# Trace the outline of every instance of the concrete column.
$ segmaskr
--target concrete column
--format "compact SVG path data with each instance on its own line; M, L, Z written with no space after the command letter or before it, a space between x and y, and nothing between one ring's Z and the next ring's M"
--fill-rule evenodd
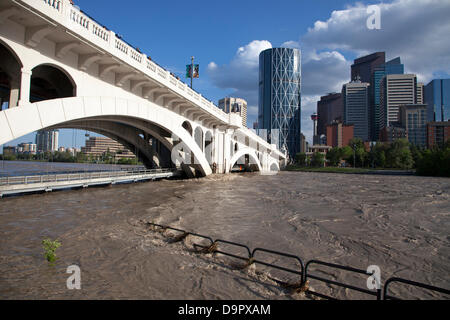
M11 82L10 98L9 103L9 107L7 108L12 108L17 107L19 99L20 89L20 85L16 82Z
M224 170L226 174L230 173L230 165L231 159L230 152L231 152L230 148L232 132L232 130L230 134L230 130L227 130L225 134L223 135L224 137L224 147L223 145L224 153L224 160L225 170Z
M21 105L25 105L30 103L31 80L32 71L30 70L29 70L22 69L21 77L20 94L20 99L19 104Z

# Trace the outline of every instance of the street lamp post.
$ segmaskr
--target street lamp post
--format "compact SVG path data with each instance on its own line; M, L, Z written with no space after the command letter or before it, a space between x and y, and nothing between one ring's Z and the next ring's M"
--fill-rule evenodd
M195 57L193 55L191 58L191 73L190 71L191 75L190 73L191 83L191 89L193 89L193 84L194 68L194 61Z
M354 156L354 170L356 167L356 143L353 143L352 145Z

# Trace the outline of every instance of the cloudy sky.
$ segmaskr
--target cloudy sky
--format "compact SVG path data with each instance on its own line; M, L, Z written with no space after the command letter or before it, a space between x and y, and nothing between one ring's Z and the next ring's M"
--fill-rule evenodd
M312 124L309 116L315 112L317 103L321 95L331 92L340 92L342 85L350 80L350 67L354 58L378 51L386 51L388 59L400 56L406 68L406 72L418 74L419 81L426 83L437 77L448 77L450 70L450 44L448 40L450 32L450 0L396 0L391 2L350 3L341 8L329 12L328 18L316 21L304 31L300 30L297 38L288 39L279 46L273 39L253 40L237 49L228 63L221 64L211 61L208 66L208 73L211 80L217 87L224 89L232 89L232 94L246 98L250 106L249 110L253 117L257 114L258 96L257 84L258 72L258 55L262 50L277 46L300 48L302 52L302 72L303 76L302 91L302 130L310 141L312 137ZM379 5L381 16L381 29L368 29L367 20L372 15L368 13L368 5Z
M388 59L400 56L408 73L416 73L424 84L434 78L450 77L450 0L400 0L372 1L324 0L245 0L212 1L208 0L136 1L129 2L101 0L75 0L81 9L123 37L126 41L139 48L161 65L183 78L185 66L193 55L200 66L201 78L194 81L194 87L206 97L215 102L226 96L236 96L246 99L249 104L249 127L256 120L258 108L258 55L264 49L283 46L300 48L302 52L302 130L310 141L312 137L312 124L309 116L316 111L316 104L321 95L341 90L343 84L350 80L350 67L354 58L377 51L385 51ZM367 29L368 5L378 5L381 11L381 30ZM61 144L65 146L71 145L73 131L62 131ZM80 131L77 139L78 145L82 144L83 135ZM25 142L32 137L24 137Z

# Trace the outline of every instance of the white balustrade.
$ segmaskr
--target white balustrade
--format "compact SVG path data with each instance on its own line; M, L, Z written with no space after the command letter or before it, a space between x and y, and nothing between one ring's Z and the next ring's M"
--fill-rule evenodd
M115 48L122 52L126 54L128 54L128 52L129 46L122 41L118 38L116 38L115 41Z
M64 14L68 16L70 22L82 27L80 33L90 40L94 41L98 45L102 45L89 36L91 34L105 42L107 52L116 50L120 52L120 58L136 68L136 61L141 65L137 67L144 73L154 77L155 73L161 78L165 80L169 80L169 84L173 85L175 90L183 91L179 93L184 95L189 99L193 98L199 102L199 107L203 108L223 121L227 122L228 115L212 103L193 90L191 88L164 69L158 66L144 55L116 36L114 32L110 31L83 13L77 6L73 5L67 0L44 0L44 4L56 10L61 16L60 23L65 24ZM36 0L23 0L37 9L46 12L45 8L39 9ZM83 34L83 30L90 32Z
M44 0L44 4L45 3L51 7L59 11L60 11L61 7L61 0Z

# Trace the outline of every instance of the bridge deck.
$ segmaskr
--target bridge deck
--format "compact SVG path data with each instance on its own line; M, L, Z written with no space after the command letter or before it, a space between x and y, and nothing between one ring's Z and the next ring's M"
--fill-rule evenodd
M177 170L161 169L154 169L156 170L109 171L73 173L55 174L51 174L28 176L0 177L0 198L6 195L10 195L19 194L42 191L49 192L56 190L81 187L86 188L90 186L106 185L113 184L135 182L161 179L173 177L178 175Z

